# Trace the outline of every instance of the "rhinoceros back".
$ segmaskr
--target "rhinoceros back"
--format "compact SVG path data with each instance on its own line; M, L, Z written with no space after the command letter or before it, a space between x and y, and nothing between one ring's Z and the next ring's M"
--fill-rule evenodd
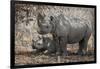
M68 43L74 43L78 42L84 38L87 33L88 28L86 27L88 27L86 23L82 20L80 20L80 19L76 21L76 19L74 22L74 18L72 22L70 22L71 27L70 25L70 31L68 37Z
M63 15L59 15L58 18L58 23L56 25L56 31L54 32L58 35L57 36L61 37L59 36L64 37L65 37L68 43L74 43L78 42L83 39L86 34L86 33L89 28L87 28L88 26L86 22L86 21L76 18L73 17L69 18L71 17L67 17Z

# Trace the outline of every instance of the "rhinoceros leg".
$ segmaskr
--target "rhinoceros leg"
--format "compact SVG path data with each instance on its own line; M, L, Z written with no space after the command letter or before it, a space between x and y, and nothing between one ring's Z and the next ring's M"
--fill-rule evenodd
M79 43L79 47L78 54L81 55L85 55L87 52L87 48L88 44L89 36L87 36L83 38Z
M60 55L60 50L59 39L56 34L53 34L53 41L55 44L56 51L56 55Z
M56 48L55 46L56 50L57 62L60 63L61 61L61 46L60 42L61 44L60 40L61 41L59 37L55 37L54 35L54 39L56 46L55 44Z
M57 50L58 48L57 52L59 52L58 57L58 62L62 62L61 61L62 58L63 60L67 55L66 45L66 41L65 38L61 37L59 37L59 44ZM61 54L62 55L64 56L62 57L61 59Z
M67 46L66 48L67 43L67 39L65 37L61 37L60 40L60 46L62 53L63 56L67 56L68 55L67 50Z
M81 40L79 43L79 46L78 55L83 55L83 49L85 44L86 44L84 40L85 39Z
M53 34L53 41L55 42L56 54L57 58L57 62L60 63L61 61L60 52L61 54L60 49L61 49L59 43L59 37L58 39L57 35Z
M56 45L55 49L56 47L56 51L57 61L59 64L61 61L61 55L60 57L61 53L61 49L59 43L59 39L57 38L55 39L54 40Z

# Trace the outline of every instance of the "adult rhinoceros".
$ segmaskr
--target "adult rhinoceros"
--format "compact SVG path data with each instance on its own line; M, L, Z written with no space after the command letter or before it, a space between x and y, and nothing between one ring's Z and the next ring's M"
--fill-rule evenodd
M82 19L82 20L77 18L69 17L67 17L62 14L61 14L57 16L49 16L49 17L45 15L43 15L39 13L37 19L38 22L37 23L39 28L38 31L37 29L38 33L42 34L46 34L51 33L53 35L54 41L58 44L56 48L57 48L57 52L56 52L58 55L63 54L64 56L68 55L66 48L66 44L68 44L79 43L79 47L78 54L82 55L86 53L88 41L91 34L91 29L88 25L88 21L86 21Z

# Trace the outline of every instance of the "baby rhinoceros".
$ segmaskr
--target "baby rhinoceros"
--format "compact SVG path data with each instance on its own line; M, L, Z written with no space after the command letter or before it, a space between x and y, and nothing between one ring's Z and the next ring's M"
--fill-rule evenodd
M66 43L67 44L79 43L79 48L78 53L79 55L83 55L86 54L87 50L87 47L88 41L90 37L91 33L91 29L88 24L88 21L84 21L86 20L71 17L67 17L62 14L61 14L57 16L49 16L43 15L39 13L37 19L38 23L37 21L38 27L39 27L37 31L39 32L37 33L44 35L42 34L46 34L51 33L53 35L53 39L57 45L56 46L56 54L60 55L61 54L64 56L68 55L66 47Z
M38 37L40 38L36 41L33 40L32 48L37 50L35 51L38 52L44 52L46 54L55 53L55 49L56 51L55 46L56 48L54 41L48 37Z

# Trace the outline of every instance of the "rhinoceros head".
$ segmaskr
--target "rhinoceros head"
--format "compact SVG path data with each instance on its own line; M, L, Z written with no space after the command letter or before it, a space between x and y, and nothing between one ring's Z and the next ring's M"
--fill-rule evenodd
M50 16L43 15L39 13L38 15L37 22L39 28L38 29L38 33L41 34L47 34L51 32L53 27L51 23L51 22L53 18L54 17L48 17Z
M33 44L32 45L33 49L42 49L43 47L43 41L42 37L38 36L38 39L36 40L32 40Z

